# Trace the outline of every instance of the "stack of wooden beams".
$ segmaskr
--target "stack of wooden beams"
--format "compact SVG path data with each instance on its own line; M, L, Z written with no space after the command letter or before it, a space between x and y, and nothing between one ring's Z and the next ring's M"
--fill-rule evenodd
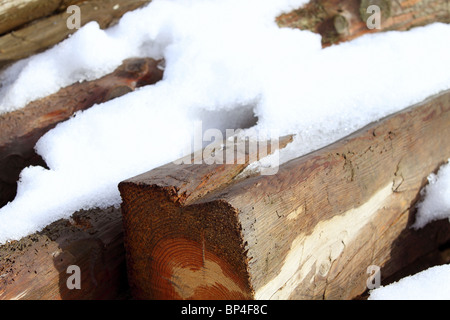
M436 222L418 231L409 228L414 220L415 204L420 198L419 191L426 183L426 178L450 157L450 145L446 138L450 135L450 92L444 92L419 104L372 124L336 143L282 165L275 176L256 175L243 179L238 176L249 163L230 165L176 165L172 163L121 183L122 209L93 210L74 213L71 219L57 221L42 231L0 247L0 299L114 299L127 297L128 287L135 299L200 299L204 298L243 299L355 299L366 291L367 267L374 264L380 267L383 281L394 280L398 277L450 259L440 249L450 240L450 228L447 221ZM112 74L100 79L63 88L56 94L31 103L23 109L2 115L0 119L0 158L1 206L13 199L18 174L25 166L44 163L34 152L33 147L39 137L75 112L127 93L139 86L153 84L163 77L157 61L149 59L128 60ZM450 23L448 1L442 0L358 1L313 0L303 8L277 18L279 26L306 29L322 34L324 46L352 39L369 32L401 30L438 21ZM67 6L78 4L82 11L82 24L96 20L103 28L112 24L125 13L149 2L140 0L38 1L22 0L0 1L0 67L43 50L57 43L75 31L67 28ZM371 3L385 8L381 29L369 30L364 21L364 12ZM69 265L78 265L82 271L82 291L68 290L66 283ZM293 137L283 137L278 147L283 148Z

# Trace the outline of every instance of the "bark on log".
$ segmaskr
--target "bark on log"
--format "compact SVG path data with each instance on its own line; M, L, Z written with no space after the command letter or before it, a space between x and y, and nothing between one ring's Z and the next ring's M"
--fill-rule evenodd
M0 38L0 68L12 62L42 51L60 42L76 31L76 29L69 29L67 26L67 20L71 14L66 12L63 12L49 17L34 21L24 28L8 33ZM83 2L78 4L81 11L81 27L89 22L94 21L98 22L101 28L106 28L110 26L123 16L127 12L138 8L150 2L146 0L92 0Z
M115 72L100 79L76 84L62 89L54 94L28 104L25 108L12 112L0 115L0 207L15 198L18 178L22 169L31 165L45 165L44 161L34 152L34 147L39 138L59 123L68 119L77 111L84 110L96 104L104 102L132 91L138 87L153 84L162 79L163 71L158 67L159 61L147 58L127 59Z
M93 210L77 213L69 220L61 220L52 224L42 231L0 247L0 300L73 300L124 299L128 299L128 290L122 232L121 214L119 209L111 208L104 210ZM72 274L68 268L73 265L80 267L81 289L71 289L67 286L67 282L72 283L70 278Z
M277 22L280 27L287 27L304 29L313 31L322 35L322 44L326 46L336 43L353 39L367 33L392 30L407 30L416 26L420 26L436 22L450 23L450 8L447 0L334 0L312 0L302 8L280 16L277 18ZM372 5L376 5L380 7L382 15L380 29L369 29L367 25L367 20L372 14L367 12L367 8Z
M409 229L414 219L414 206L429 174L434 171L450 157L450 90L370 125L340 141L322 149L284 164L276 175L252 177L244 180L233 179L236 172L223 166L169 164L123 182L119 186L123 200L122 209L129 281L133 296L138 299L349 299L358 297L366 290L367 268L372 265L380 266L382 278L387 278L450 239L450 224L446 221L436 222L419 231ZM224 178L209 185L208 178L218 174ZM222 175L221 170L234 173Z
M10 31L36 19L48 16L54 13L64 10L69 6L83 1L83 0L30 0L0 0L0 34Z

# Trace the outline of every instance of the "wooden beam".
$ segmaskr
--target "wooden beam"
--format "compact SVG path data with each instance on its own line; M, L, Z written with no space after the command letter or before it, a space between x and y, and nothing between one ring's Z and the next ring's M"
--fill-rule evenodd
M75 213L70 220L60 220L48 226L41 232L30 235L18 241L14 241L0 247L0 300L73 300L124 299L128 298L128 290L122 232L121 214L118 208L109 208L104 210L92 210ZM73 265L80 267L80 289L69 289L67 283L73 272L68 268Z
M22 169L31 165L45 165L44 161L34 152L34 147L39 138L59 123L68 119L77 111L84 110L92 106L112 99L132 91L138 87L153 84L162 79L163 72L158 66L160 62L149 58L126 59L121 66L112 73L96 80L78 83L62 89L54 94L30 103L22 109L0 115L0 207L15 198L18 177Z
M67 26L67 20L71 14L64 11L60 13L38 20L33 21L32 23L20 29L11 32L0 37L0 68L19 59L25 58L31 55L42 51L60 42L76 31L76 29L69 29ZM89 22L94 21L98 22L101 28L106 28L110 26L123 16L126 12L134 10L150 2L146 0L91 0L82 2L78 4L81 11L81 27Z
M233 166L185 165L169 164L123 182L119 186L123 200L122 209L130 286L134 297L140 299L351 299L366 291L367 269L370 265L380 266L383 280L450 239L450 224L446 221L436 222L419 231L410 230L415 214L414 206L419 197L419 191L426 183L426 178L450 157L450 90L373 124L327 147L282 165L276 175L250 177L243 180L235 179L235 172L219 182L214 179L211 187L207 178L216 176L221 170L231 172Z
M439 22L450 23L450 8L447 0L356 0L312 0L306 5L300 9L281 15L277 18L277 22L280 27L287 27L304 29L313 31L322 35L322 41L324 46L356 38L364 34L382 31L397 30L407 30L416 26L421 26L435 22ZM367 8L371 5L379 5L382 15L380 29L369 29L367 25L367 20L371 13L367 13Z

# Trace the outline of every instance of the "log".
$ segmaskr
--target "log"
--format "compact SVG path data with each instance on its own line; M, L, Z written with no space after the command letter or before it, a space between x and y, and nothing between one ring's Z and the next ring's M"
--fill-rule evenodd
M324 46L354 39L364 34L382 31L397 30L407 30L413 27L426 25L435 22L439 22L450 23L450 8L447 0L334 0L311 0L307 5L297 10L281 15L277 18L277 22L280 27L298 28L315 32L322 35L322 42ZM371 13L367 13L367 8L371 5L378 5L382 12L380 29L369 29L367 25L367 20Z
M76 31L76 29L69 29L67 26L67 19L72 15L65 11L49 17L34 21L30 24L20 29L11 32L0 37L0 68L15 61L29 56L42 51L60 42ZM78 4L81 11L81 27L89 22L94 21L98 22L101 28L105 29L113 24L128 11L134 10L150 2L145 0L92 0L83 2Z
M64 11L70 5L79 3L84 0L47 0L43 1L29 0L0 0L0 34L10 31L36 19L48 16L56 12Z
M380 266L383 281L450 240L450 224L446 221L435 222L418 231L409 228L414 221L415 205L430 173L436 171L450 156L450 91L446 91L425 101L372 124L329 146L283 164L276 175L258 175L245 179L236 178L238 170L224 166L181 164L169 164L120 183L128 277L132 295L138 299L352 299L364 294L368 277L367 268L372 265Z
M70 220L60 220L50 225L40 232L28 236L18 241L14 241L0 247L0 300L71 300L128 299L128 288L126 276L126 268L122 234L121 214L119 208L109 208L104 210L98 210L82 211L74 214ZM80 268L80 289L70 289L67 285L69 278L72 274L70 266L75 265Z
M88 109L92 106L112 99L132 91L139 87L153 84L162 79L163 72L158 66L160 62L149 58L126 59L123 64L112 73L96 80L78 83L62 89L54 94L30 103L22 109L0 115L0 206L4 205L15 197L19 175L23 168L32 165L46 166L42 159L35 153L34 147L39 138L59 123L68 119L77 111Z

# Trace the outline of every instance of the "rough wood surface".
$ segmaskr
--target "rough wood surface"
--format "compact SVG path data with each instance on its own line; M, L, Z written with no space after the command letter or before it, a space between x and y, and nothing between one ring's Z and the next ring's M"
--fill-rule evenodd
M77 213L69 220L61 220L52 224L41 232L31 235L20 240L9 243L0 247L0 300L40 300L81 299L85 300L112 299L123 299L128 298L128 289L122 231L121 214L119 209L111 208L103 210L93 210ZM80 266L81 288L70 290L67 285L67 281L72 274L67 272L71 265Z
M65 10L69 6L80 2L84 0L0 0L0 34L10 31L27 23L39 18L45 17L59 11Z
M64 11L64 12L45 18L37 20L22 28L4 35L0 39L0 68L14 61L24 58L48 48L60 42L76 31L76 29L69 29L67 26L67 20L71 14ZM89 22L94 21L98 22L101 28L106 28L114 23L127 12L138 8L150 2L151 1L139 0L91 0L82 2L78 4L81 11L81 27Z
M96 104L104 102L132 91L138 87L153 84L162 79L163 71L158 67L159 61L147 58L127 59L120 67L111 74L96 80L78 83L62 89L54 94L30 103L25 107L16 111L0 115L0 206L4 205L9 201L13 200L16 192L17 180L22 169L31 165L45 165L42 159L34 152L34 147L39 138L59 123L68 119L77 111L84 110Z
M137 177L130 182L124 182L119 185L124 201L122 210L125 210L123 222L127 233L125 245L128 253L129 283L137 298L165 299L194 297L202 299L246 299L251 298L249 284L242 280L245 274L245 263L240 257L243 251L240 241L237 216L233 214L228 214L229 206L224 202L209 206L186 205L228 185L248 164L250 158L258 156L251 152L247 140L243 160L238 162L237 152L243 143L235 144L236 162L241 164L230 164L198 165L194 162L203 155L192 157L192 164L169 164L158 168L148 174ZM284 148L293 138L289 136L279 139L278 146L270 142L261 142L261 146L267 146L268 155L278 148ZM226 157L224 148L222 155ZM148 229L151 224L154 228Z
M450 157L450 90L373 124L327 147L282 165L277 174L270 176L257 176L242 180L233 179L234 173L218 185L208 186L208 176L213 176L220 168L204 165L191 166L170 164L123 182L119 186L123 200L122 209L129 279L133 296L139 299L198 299L210 297L228 299L232 298L255 299L349 299L357 297L366 290L367 268L371 265L380 266L383 280L450 240L450 224L446 221L436 222L419 231L409 229L414 219L414 206L429 174L434 171Z
M322 41L325 46L342 41L350 40L367 33L373 32L393 30L407 30L416 26L420 26L436 22L450 23L450 8L448 0L328 0L311 0L305 7L277 17L277 23L282 27L290 27L304 29L313 31L322 35ZM367 26L367 19L371 14L367 12L367 8L371 5L379 5L382 14L381 23L381 29L369 29Z

